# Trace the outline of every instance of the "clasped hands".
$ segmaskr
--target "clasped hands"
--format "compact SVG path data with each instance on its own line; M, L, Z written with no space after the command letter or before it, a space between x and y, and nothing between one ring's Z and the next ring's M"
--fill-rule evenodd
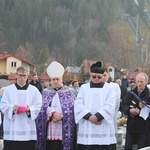
M13 108L14 113L21 114L25 112L30 112L30 109L28 105L26 106L24 106L14 105Z
M135 116L139 115L140 114L140 110L137 108L131 108L130 111L131 114ZM139 107L142 108L145 106L142 102L139 102Z
M95 125L100 125L101 123L102 122L97 120L99 119L94 115L92 115L89 117L89 121L92 123L97 124Z
M53 122L56 123L56 122L61 120L63 117L62 113L55 112L52 118Z
M131 107L130 112L133 116L135 116L139 115L140 111L138 108L132 108Z

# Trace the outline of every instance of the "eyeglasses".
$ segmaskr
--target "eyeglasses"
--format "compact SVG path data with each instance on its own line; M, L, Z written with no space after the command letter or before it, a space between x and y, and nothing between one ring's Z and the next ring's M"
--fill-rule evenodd
M17 74L20 78L23 77L24 78L28 76L28 75L21 74Z
M102 79L102 77L100 76L93 75L92 78L94 79L98 78L96 79Z

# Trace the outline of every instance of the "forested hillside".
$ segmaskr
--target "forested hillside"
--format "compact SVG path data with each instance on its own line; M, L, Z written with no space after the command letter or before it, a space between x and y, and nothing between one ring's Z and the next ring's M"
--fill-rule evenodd
M121 67L128 68L133 67L137 67L141 64L140 57L140 53L136 51L138 50L134 43L135 37L127 21L122 21L119 16L124 12L136 15L138 10L135 9L134 2L130 0L81 0L0 0L0 52L7 51L20 57L26 59L35 64L43 64L48 63L52 60L56 59L57 60L65 65L80 65L83 59L101 60L108 63L114 63ZM149 0L144 2L149 3Z

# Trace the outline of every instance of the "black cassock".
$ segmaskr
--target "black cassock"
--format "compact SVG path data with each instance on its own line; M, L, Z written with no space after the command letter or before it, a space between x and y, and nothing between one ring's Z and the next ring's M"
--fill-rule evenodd
M112 145L84 145L78 144L77 146L77 150L114 150L114 146Z
M4 140L4 150L35 150L36 143L37 142L33 140L31 141L12 141Z

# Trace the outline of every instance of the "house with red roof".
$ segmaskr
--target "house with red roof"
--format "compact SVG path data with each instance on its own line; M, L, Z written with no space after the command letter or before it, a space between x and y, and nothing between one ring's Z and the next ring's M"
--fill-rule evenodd
M0 79L4 79L4 75L6 79L7 76L7 79L5 80L9 80L11 83L15 83L16 81L16 70L19 66L23 66L27 68L29 72L30 75L32 73L30 72L35 72L35 66L31 63L16 56L12 54L6 53L8 52L4 52L0 54Z
M2 52L4 53L0 54L0 74L8 74L6 75L14 74L16 73L16 69L20 66L23 66L27 68L30 73L31 71L34 72L35 70L35 66L31 63L18 57L13 55L14 54L10 54L6 52Z

